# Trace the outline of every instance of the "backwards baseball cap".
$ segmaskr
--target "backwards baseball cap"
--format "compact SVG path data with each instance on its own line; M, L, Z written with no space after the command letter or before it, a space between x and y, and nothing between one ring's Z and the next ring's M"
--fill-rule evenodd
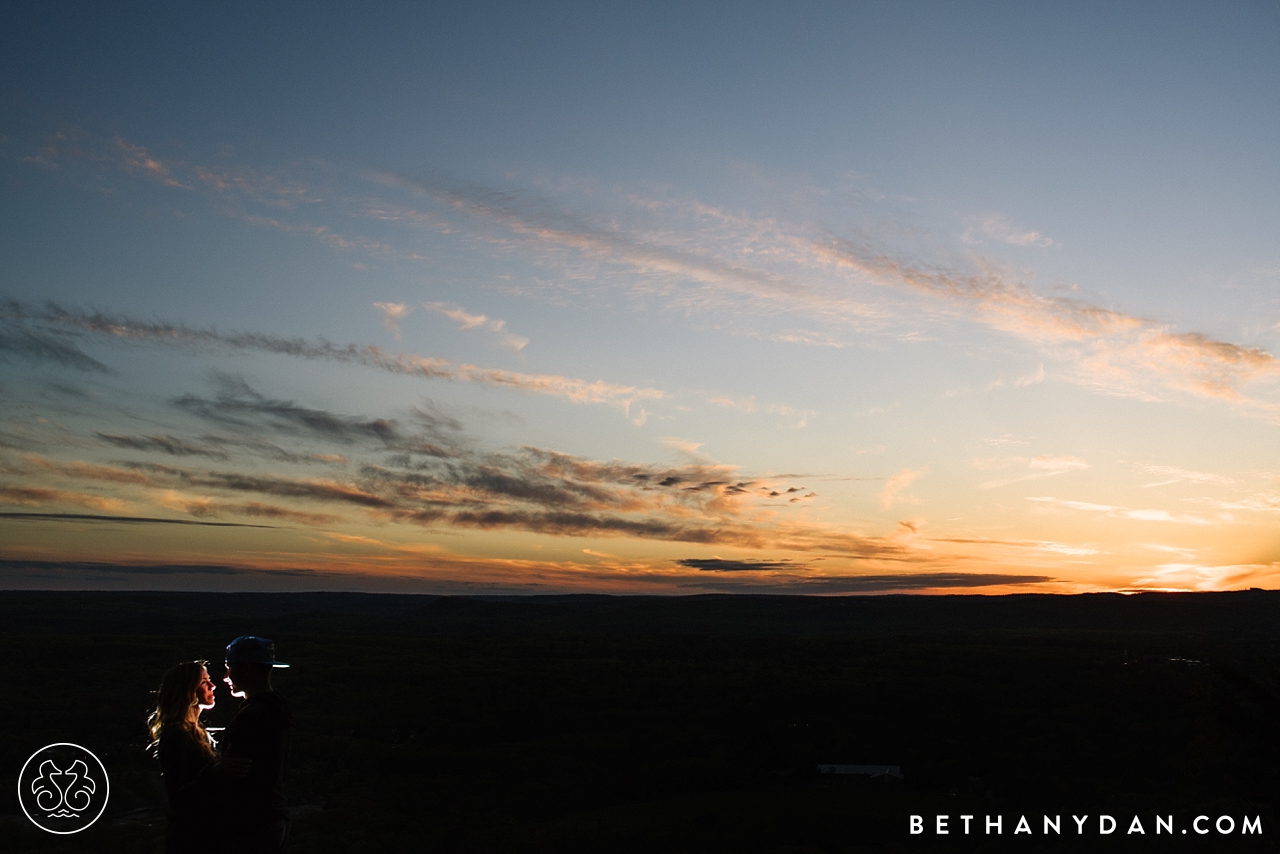
M227 645L225 653L225 662L229 663L238 662L264 664L279 668L288 668L288 664L276 661L274 642L270 639L253 636L240 636Z

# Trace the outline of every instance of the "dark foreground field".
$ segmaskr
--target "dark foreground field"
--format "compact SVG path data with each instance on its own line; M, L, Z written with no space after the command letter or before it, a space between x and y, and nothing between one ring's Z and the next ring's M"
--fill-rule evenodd
M1265 592L1142 596L879 598L696 597L679 599L584 597L477 599L345 594L138 594L0 593L0 846L5 851L159 852L164 791L154 763L144 752L143 718L162 671L182 658L219 659L225 642L246 632L272 637L291 670L277 672L277 686L293 703L297 723L288 791L296 809L293 852L788 852L1052 850L1276 850L1280 673L1280 594ZM52 837L27 824L15 799L18 770L36 748L63 740L94 749L111 772L111 802L101 822L75 837ZM817 774L818 763L900 765L902 783L867 783ZM1233 835L1185 833L1197 815L1234 817ZM210 723L223 724L237 703L221 692ZM1062 816L1062 836L1042 835L1044 814ZM1239 836L1244 816L1261 817L1262 835ZM1155 815L1173 816L1175 834L1156 836ZM986 815L1003 816L1002 835L982 833ZM1099 835L1098 814L1116 817L1115 833ZM937 814L949 814L950 837L933 833ZM908 833L912 814L924 815L924 834ZM1013 834L1023 814L1034 834ZM1090 816L1081 837L1070 816ZM959 815L977 815L966 838ZM1146 834L1126 833L1137 815Z

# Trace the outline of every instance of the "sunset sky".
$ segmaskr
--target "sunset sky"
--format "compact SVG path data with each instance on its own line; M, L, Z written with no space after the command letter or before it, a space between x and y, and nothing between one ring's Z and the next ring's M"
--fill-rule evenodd
M9 4L0 15L0 588L677 593L995 593L1280 587L1280 85L1280 7L1273 3L1027 4L999 3L308 4Z

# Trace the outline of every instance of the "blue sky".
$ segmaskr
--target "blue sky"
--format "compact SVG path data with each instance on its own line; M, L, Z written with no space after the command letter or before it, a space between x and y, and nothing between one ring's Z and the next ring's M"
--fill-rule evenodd
M1039 8L994 4L305 5L105 8L68 3L5 11L0 37L0 298L0 502L6 586L665 592L1073 591L1274 586L1280 469L1274 467L1280 291L1278 138L1280 15L1272 4L1132 4Z

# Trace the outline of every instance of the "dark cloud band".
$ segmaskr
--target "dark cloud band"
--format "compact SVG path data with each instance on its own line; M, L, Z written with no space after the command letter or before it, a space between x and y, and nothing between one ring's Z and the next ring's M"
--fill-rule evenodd
M807 569L805 565L787 561L747 560L729 560L716 558L704 559L695 559L691 558L677 561L680 565L706 572L746 572Z
M1055 581L1051 576L971 573L904 573L902 574L836 577L773 579L766 583L744 587L741 582L702 580L686 583L686 587L742 592L798 594L850 594L907 592L934 589L958 589L1039 584Z
M82 352L69 340L46 332L34 331L18 326L7 329L0 328L0 358L14 358L33 363L51 363L81 371L103 373L109 373L107 366Z

